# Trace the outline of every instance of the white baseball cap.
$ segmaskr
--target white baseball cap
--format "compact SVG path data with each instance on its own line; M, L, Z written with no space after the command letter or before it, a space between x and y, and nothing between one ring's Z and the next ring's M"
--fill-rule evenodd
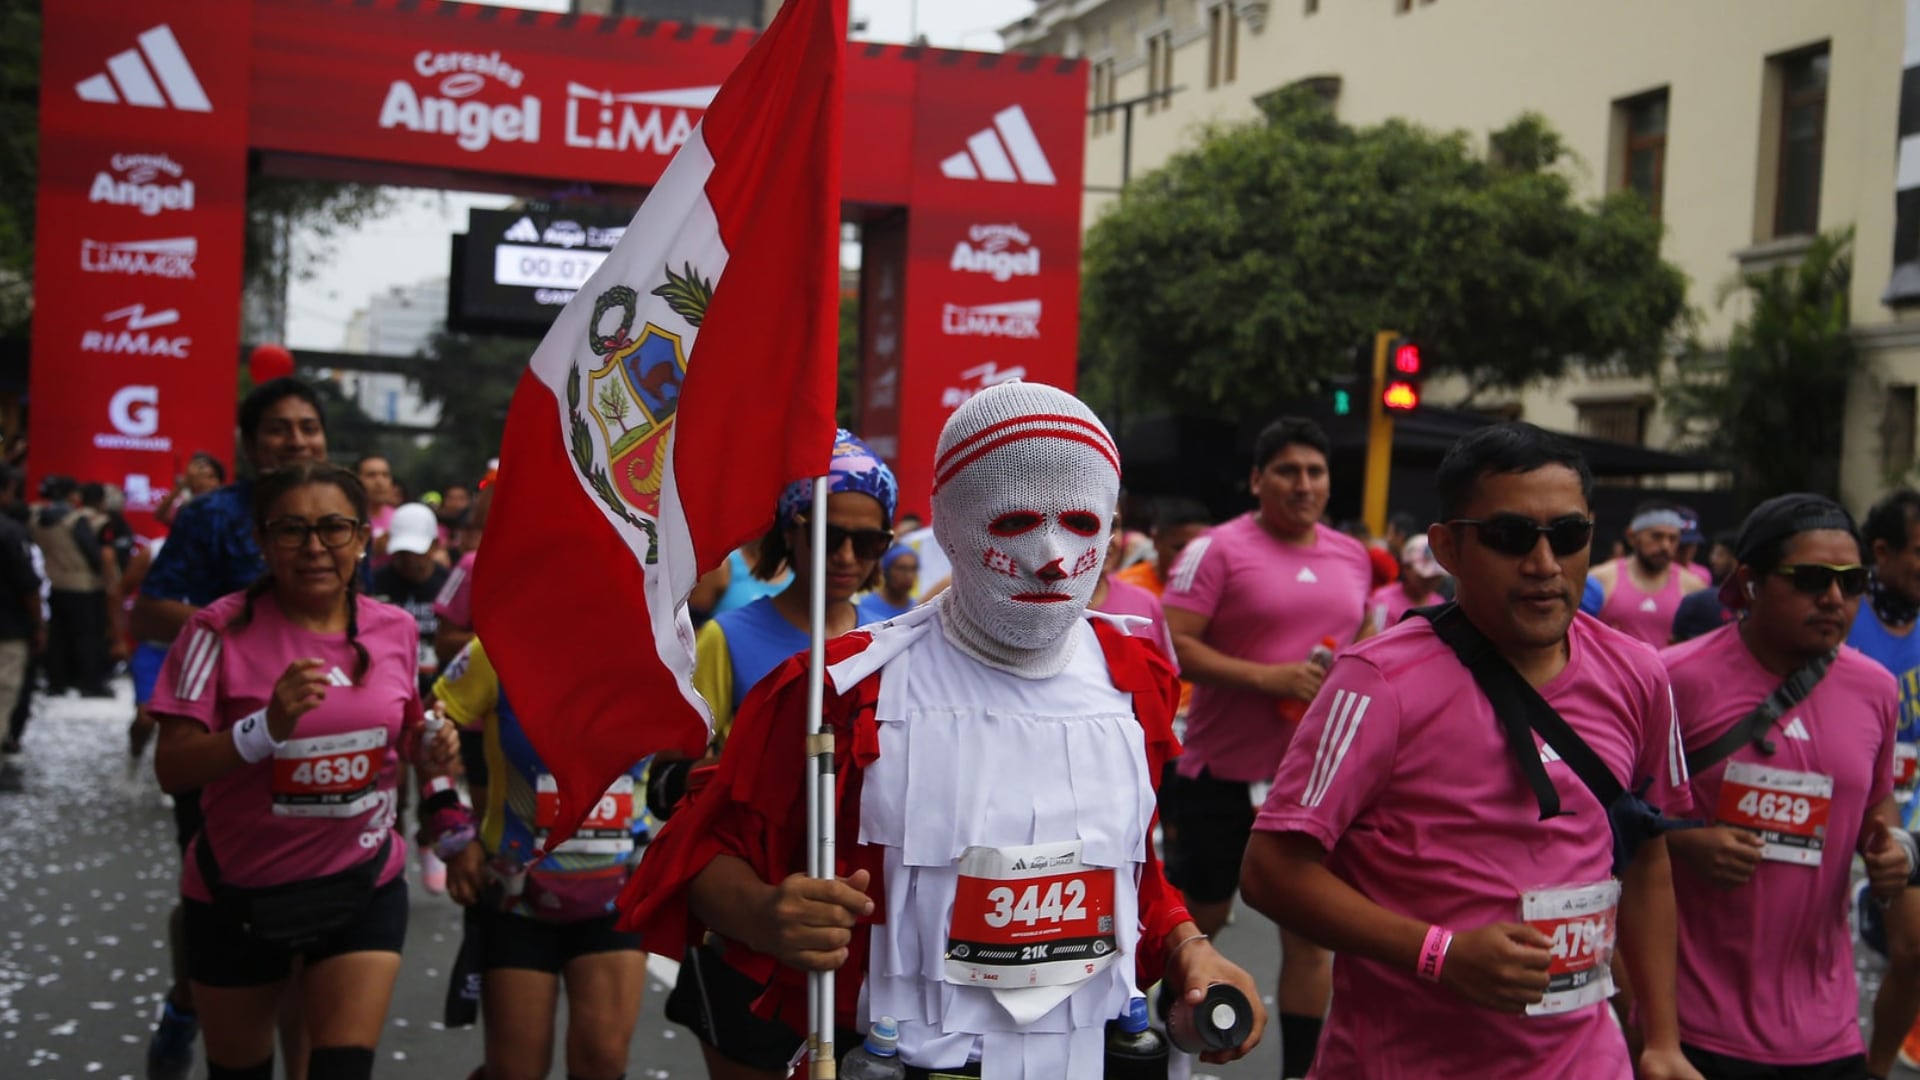
M390 520L387 535L387 549L389 554L404 553L427 554L438 539L439 521L432 508L422 503L410 503L398 507Z

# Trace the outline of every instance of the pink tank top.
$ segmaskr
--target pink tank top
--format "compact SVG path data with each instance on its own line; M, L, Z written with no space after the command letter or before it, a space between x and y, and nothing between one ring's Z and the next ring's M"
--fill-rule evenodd
M1613 561L1616 571L1614 587L1600 613L1600 618L1605 624L1658 648L1664 648L1671 643L1674 618L1683 595L1681 587L1681 566L1677 563L1670 565L1665 586L1657 592L1645 592L1635 584L1629 570L1629 557Z

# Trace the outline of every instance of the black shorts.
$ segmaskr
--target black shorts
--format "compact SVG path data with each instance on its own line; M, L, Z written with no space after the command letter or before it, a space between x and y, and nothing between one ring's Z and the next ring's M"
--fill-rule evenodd
M639 934L616 931L617 914L570 923L550 922L478 906L470 933L477 934L480 971L506 968L532 970L558 975L572 959L591 954L639 949Z
M200 804L200 791L196 789L174 795L171 810L176 825L176 840L182 854L185 854L194 836L198 834L204 822Z
M1859 1055L1817 1064L1783 1066L1752 1062L1683 1045L1683 1053L1706 1080L1865 1080L1868 1076L1865 1055Z
M184 900L187 959L190 979L213 987L236 988L272 984L289 978L296 954L309 966L339 955L357 952L401 952L405 941L409 904L404 874L375 889L365 911L355 920L311 945L295 948L254 938L217 905L189 898Z
M1198 777L1188 778L1178 774L1169 762L1159 790L1159 810L1165 830L1165 877L1194 903L1217 903L1231 901L1237 893L1242 860L1256 814L1248 783L1214 779L1204 768Z
M704 944L686 952L677 981L665 1005L666 1018L690 1029L700 1040L729 1060L756 1069L784 1073L806 1038L778 1021L759 1018L750 1009L764 988L725 962L712 944ZM858 1046L863 1036L857 1031L839 1030L836 1034L836 1050Z

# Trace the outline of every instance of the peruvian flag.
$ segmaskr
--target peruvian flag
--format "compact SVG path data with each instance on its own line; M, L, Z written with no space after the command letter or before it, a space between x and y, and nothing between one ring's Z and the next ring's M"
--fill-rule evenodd
M845 0L790 0L717 94L614 250L551 326L516 390L505 429L498 482L474 583L474 624L517 714L558 788L560 813L547 850L563 842L616 778L645 755L665 749L702 753L712 721L692 686L693 632L683 604L700 575L771 524L777 497L789 482L825 472L834 435Z

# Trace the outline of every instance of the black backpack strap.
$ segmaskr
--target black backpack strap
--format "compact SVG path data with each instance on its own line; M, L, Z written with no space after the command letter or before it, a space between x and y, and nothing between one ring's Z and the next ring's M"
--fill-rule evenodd
M1563 814L1560 799L1530 734L1537 731L1544 741L1573 771L1606 810L1612 807L1625 788L1588 744L1566 722L1463 615L1452 602L1411 612L1429 620L1436 634L1448 645L1471 673L1502 724L1508 746L1537 799L1541 821Z
M1765 753L1772 754L1773 746L1765 737L1780 717L1805 699L1822 679L1837 657L1837 649L1809 662L1791 675L1751 712L1711 743L1686 755L1686 762L1690 775L1696 775L1723 761L1745 746L1757 743Z

